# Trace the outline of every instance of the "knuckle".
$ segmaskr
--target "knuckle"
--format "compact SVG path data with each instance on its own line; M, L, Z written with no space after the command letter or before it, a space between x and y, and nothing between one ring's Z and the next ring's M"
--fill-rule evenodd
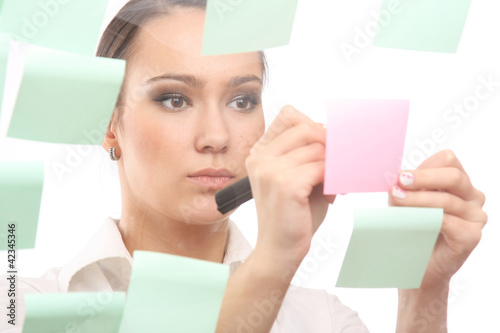
M477 246L482 238L482 229L478 228L475 229L474 229L470 232L469 241L470 247L473 248Z
M450 149L445 149L447 150L443 150L441 153L443 160L446 164L449 164L453 162L457 159L455 153Z
M488 222L488 215L485 211L481 211L481 221L484 225L485 224Z
M478 195L481 206L481 207L485 204L486 200L486 196L483 191L477 190Z
M459 252L465 253L469 253L477 246L480 241L482 237L482 227L480 227L475 223L466 222L465 224L462 223L458 225L457 224L461 219L455 216L446 214L443 223L443 228L446 234L448 234L453 242L460 246L458 249Z
M313 144L315 152L314 156L320 159L324 159L325 155L325 147L323 144L319 143L315 143Z

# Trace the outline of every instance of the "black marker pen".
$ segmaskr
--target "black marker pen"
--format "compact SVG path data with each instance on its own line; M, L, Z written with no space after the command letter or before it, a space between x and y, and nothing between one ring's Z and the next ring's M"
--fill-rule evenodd
M251 187L248 177L246 177L221 190L216 193L215 197L217 204L217 209L223 214L224 214L234 209L253 198Z

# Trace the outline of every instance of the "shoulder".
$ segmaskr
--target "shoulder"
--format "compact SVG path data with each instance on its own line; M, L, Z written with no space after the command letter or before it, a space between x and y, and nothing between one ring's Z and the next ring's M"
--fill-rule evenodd
M344 305L340 301L336 296L329 294L324 290L318 290L299 287L291 285L287 292L276 321L273 327L272 333L285 332L324 332L341 333L366 333L368 330L355 311Z

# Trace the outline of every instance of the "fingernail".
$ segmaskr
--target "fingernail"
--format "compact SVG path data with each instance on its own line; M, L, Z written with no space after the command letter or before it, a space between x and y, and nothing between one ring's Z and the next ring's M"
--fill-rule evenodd
M397 198L401 199L405 199L407 195L405 191L399 187L397 186L393 186L392 191L392 195Z
M326 129L326 125L321 123L315 123L315 127L316 126L319 128Z
M408 172L402 172L400 175L399 180L400 178L400 183L405 186L408 186L414 183L414 175Z

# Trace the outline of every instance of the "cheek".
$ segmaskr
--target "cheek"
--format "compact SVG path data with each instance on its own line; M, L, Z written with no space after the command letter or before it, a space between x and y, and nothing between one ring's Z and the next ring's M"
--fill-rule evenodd
M249 153L251 149L264 133L265 129L265 125L263 119L258 118L251 122L246 122L235 128L235 137L237 138L237 142L235 145L236 149L236 153L238 155L242 165L244 165L244 162Z
M145 112L141 114L136 112L124 119L126 125L123 132L126 142L123 153L126 154L133 154L132 158L142 165L145 168L154 168L164 167L167 163L172 166L171 160L178 160L180 156L185 150L184 146L187 141L184 137L188 131L180 124L170 121L170 119L162 119L157 117L153 117L150 113Z
M261 137L265 131L265 124L263 115L260 112L252 121L247 123L242 126L239 130L245 142L245 145L248 146L247 153L250 149Z

